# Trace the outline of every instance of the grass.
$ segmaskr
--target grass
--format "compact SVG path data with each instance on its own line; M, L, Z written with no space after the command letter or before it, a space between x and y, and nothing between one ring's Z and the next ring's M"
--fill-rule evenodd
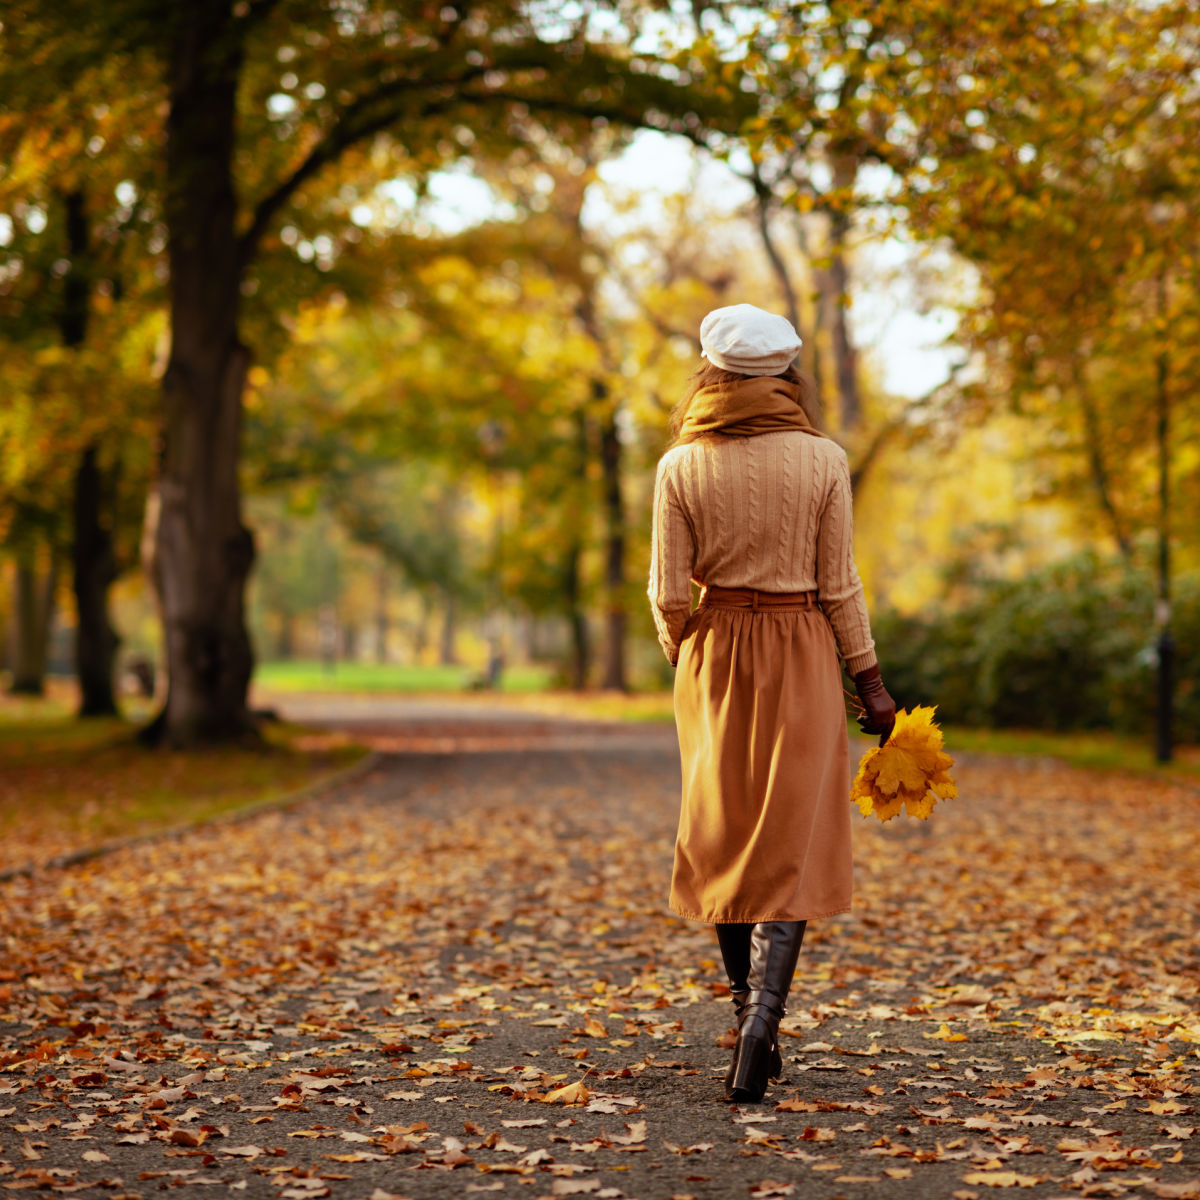
M254 802L295 790L358 760L366 751L345 735L319 733L285 724L266 727L264 744L257 748L223 748L220 753L147 751L133 742L134 723L118 719L74 720L62 698L52 695L43 702L0 700L0 871L113 841L212 818Z
M1063 733L1013 729L992 730L947 726L944 731L947 748L952 754L957 751L1027 757L1052 757L1073 766L1099 770L1120 770L1146 772L1181 777L1200 778L1200 746L1189 745L1177 747L1174 760L1166 765L1156 762L1150 740L1098 731L1087 731Z
M340 662L327 669L318 661L294 660L259 664L255 674L255 685L265 691L286 692L397 692L404 693L469 691L471 682L480 677L480 671L470 667L406 665ZM501 692L523 693L543 691L549 684L553 671L541 666L512 666L502 673Z

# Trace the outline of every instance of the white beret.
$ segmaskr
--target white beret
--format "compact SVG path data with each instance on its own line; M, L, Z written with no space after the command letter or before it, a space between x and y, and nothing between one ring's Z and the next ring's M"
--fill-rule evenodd
M729 371L750 375L777 375L785 371L795 358L802 344L801 339L788 319L743 302L713 310L704 317L700 327L701 354L715 365Z

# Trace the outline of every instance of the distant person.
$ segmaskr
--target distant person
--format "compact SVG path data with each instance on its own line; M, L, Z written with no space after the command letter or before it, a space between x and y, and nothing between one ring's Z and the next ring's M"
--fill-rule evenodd
M885 742L894 725L895 707L881 681L861 585L853 559L850 475L844 450L813 428L803 405L811 387L793 364L802 341L788 320L745 303L710 311L699 328L705 362L694 374L670 421L675 442L658 463L654 503L649 595L662 647L676 670L674 702L682 765L682 802L669 904L678 915L715 925L740 1028L725 1088L733 1101L760 1102L770 1078L783 1073L776 1037L808 921L850 910L852 890L849 754L839 655L852 676L865 709L858 724ZM702 585L699 606L691 612L690 580Z

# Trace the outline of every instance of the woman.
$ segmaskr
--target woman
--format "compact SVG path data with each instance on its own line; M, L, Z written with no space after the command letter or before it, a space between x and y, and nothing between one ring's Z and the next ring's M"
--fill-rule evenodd
M853 559L850 480L845 451L811 426L803 406L805 383L793 363L802 342L788 320L744 303L709 312L700 328L705 363L671 417L675 442L659 462L655 490L649 595L662 648L677 670L674 699L682 766L682 804L669 903L677 915L715 924L740 1029L725 1087L732 1100L757 1103L782 1066L776 1039L807 921L849 910L852 888L849 759L839 655L852 676L865 710L858 724L884 742L892 730L895 708L881 681L860 582ZM691 612L690 580L703 586L699 606Z

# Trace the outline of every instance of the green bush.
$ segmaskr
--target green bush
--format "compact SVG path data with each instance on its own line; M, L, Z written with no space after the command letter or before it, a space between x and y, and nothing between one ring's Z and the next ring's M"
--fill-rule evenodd
M1156 633L1153 620L1155 585L1150 574L1086 555L1058 563L1018 580L976 583L967 602L950 611L907 616L884 610L872 620L887 685L899 705L936 704L942 722L1062 730L1100 728L1135 734L1148 734L1154 722L1156 686ZM1176 580L1172 626L1176 643L1176 738L1200 742L1200 577L1193 575Z

